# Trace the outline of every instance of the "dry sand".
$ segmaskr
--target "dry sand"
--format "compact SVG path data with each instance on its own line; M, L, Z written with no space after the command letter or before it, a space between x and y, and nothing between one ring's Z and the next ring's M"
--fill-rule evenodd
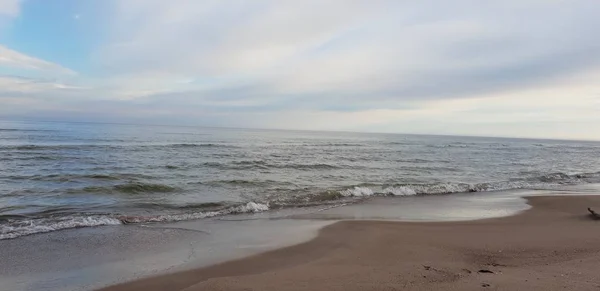
M555 197L527 198L533 208L517 216L466 222L413 223L373 221L343 221L323 228L317 238L305 243L230 262L199 269L159 276L105 288L103 291L132 290L148 291L179 290L191 291L208 290L271 290L275 291L300 290L491 290L600 290L600 220L591 219L586 209L590 207L600 210L600 196Z

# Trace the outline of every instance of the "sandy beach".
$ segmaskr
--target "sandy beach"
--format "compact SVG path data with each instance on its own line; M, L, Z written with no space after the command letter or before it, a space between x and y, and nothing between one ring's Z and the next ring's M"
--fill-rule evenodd
M464 222L427 222L343 221L323 228L315 239L305 243L238 260L198 269L144 279L101 289L105 291L136 290L152 291L167 290L435 290L600 290L600 276L597 269L600 263L600 222L588 216L587 207L600 209L600 196L555 196L551 197L529 197L528 202L533 208L515 216Z
M600 0L558 1L497 0L476 2L471 0L427 1L306 1L99 0L95 1L0 0L0 291L210 291L541 290L600 290L600 33Z

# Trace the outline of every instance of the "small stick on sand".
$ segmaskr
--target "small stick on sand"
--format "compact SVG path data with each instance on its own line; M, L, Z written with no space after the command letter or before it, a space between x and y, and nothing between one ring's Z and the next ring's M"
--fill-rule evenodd
M596 213L595 211L590 208L588 208L588 210L593 218L596 219L600 219L600 214Z

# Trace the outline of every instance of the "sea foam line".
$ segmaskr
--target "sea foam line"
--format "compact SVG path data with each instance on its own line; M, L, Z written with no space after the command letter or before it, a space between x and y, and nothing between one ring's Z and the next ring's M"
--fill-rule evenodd
M340 195L346 197L390 196L406 196L421 195L448 194L470 192L482 192L499 191L523 189L549 189L559 186L580 184L581 183L600 183L600 172L594 173L569 174L561 173L552 173L537 177L526 179L471 184L465 183L447 183L425 184L411 184L376 187L371 188L362 186L357 186L339 191Z
M559 173L552 173L537 177L526 179L475 184L459 183L411 184L374 187L357 186L339 191L339 196L327 192L327 199L322 202L344 198L363 198L373 196L404 196L474 192L497 191L519 189L548 189L553 187L583 183L600 183L600 172L590 173L571 174ZM146 216L114 216L104 215L48 217L29 219L6 219L0 223L0 240L14 238L31 234L49 232L63 229L134 223L167 222L200 219L218 216L243 213L256 213L270 210L269 203L248 202L244 204L233 206L219 210L168 215Z
M78 216L73 215L58 217L37 218L29 219L9 219L0 223L0 240L7 239L11 239L23 236L35 234L75 228L115 225L139 223L164 222L172 222L188 220L199 219L232 214L251 213L257 213L270 210L268 204L252 202L215 211L199 212L170 215L144 216L120 216L100 215Z

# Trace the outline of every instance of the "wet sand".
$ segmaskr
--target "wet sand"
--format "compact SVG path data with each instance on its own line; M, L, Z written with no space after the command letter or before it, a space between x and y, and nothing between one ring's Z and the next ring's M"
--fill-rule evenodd
M149 278L101 289L105 291L132 290L154 291L163 290L341 290L576 290L600 290L600 221L591 219L586 209L590 207L600 210L600 196L549 196L527 198L532 208L516 216L463 222L399 222L377 221L342 221L323 228L315 239L304 243L233 261L207 267Z
M261 213L228 216L171 223L108 226L72 229L22 237L12 240L0 240L0 291L26 290L63 291L92 290L142 278L200 268L250 256L308 241L317 236L319 229L340 220L442 221L462 221L513 215L529 208L523 195L556 195L561 193L528 190L485 193L467 193L411 197L374 197L358 204L351 204L340 207L287 208ZM573 188L569 195L600 192L599 188L589 193Z
M302 220L255 220L225 221L217 219L205 219L168 224L127 225L72 229L22 237L10 240L0 240L0 291L69 291L92 290L119 283L171 272L175 272L203 267L305 242L315 237L320 229L334 221Z

